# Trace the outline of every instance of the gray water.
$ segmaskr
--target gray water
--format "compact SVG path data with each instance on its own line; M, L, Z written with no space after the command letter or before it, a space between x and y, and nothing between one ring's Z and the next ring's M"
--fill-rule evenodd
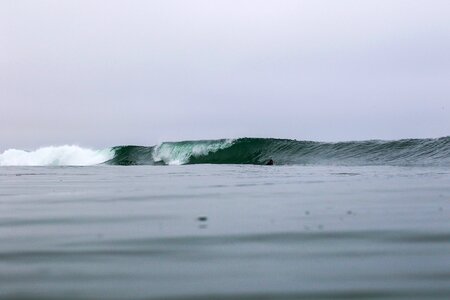
M191 165L187 166L163 166L23 167L0 167L0 299L450 299L450 169L435 167L249 166L241 165Z

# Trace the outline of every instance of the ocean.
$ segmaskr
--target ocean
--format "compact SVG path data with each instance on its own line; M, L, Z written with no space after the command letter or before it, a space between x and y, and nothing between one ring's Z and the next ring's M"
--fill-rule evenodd
M10 149L0 154L0 299L331 299L450 299L450 137L435 139L419 139L330 143L273 139L250 139L172 142L151 146L121 146L98 150L72 146L45 147L32 151ZM265 165L272 158L274 165Z

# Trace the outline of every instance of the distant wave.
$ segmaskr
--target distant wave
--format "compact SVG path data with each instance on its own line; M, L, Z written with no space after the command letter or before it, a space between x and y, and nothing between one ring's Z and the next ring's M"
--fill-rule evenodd
M113 165L170 165L193 164L248 164L265 165L271 158L277 165L376 165L433 166L450 166L450 136L434 139L407 139L392 141L370 140L332 143L265 138L248 138L192 141L170 142L165 142L155 146L118 146L102 150L87 149L76 146L47 147L29 152L21 150L10 149L0 155L0 165L26 165L30 166L47 165L93 165L103 163Z

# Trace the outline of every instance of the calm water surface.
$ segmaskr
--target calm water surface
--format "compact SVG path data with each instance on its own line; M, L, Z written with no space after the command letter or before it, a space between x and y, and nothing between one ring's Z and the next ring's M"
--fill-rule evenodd
M192 165L188 166L163 166L25 167L0 167L0 299L450 299L450 169L435 167L366 167Z

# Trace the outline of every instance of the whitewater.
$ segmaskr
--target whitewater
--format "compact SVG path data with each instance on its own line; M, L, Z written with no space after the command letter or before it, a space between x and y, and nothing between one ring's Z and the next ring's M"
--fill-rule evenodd
M29 151L14 149L7 150L0 154L0 166L86 166L100 164L114 157L114 153L111 149L101 150L94 150L73 145L65 145L63 146L57 146L43 147L33 151Z
M148 146L126 145L97 150L73 145L43 147L33 151L28 151L16 149L9 149L0 154L0 166L86 166L102 164L117 165L173 165L196 164L247 164L264 165L272 158L277 165L397 165L450 166L450 136L432 139L406 139L391 141L374 140L331 143L268 138L247 138L189 141L171 142L165 142L155 146Z

